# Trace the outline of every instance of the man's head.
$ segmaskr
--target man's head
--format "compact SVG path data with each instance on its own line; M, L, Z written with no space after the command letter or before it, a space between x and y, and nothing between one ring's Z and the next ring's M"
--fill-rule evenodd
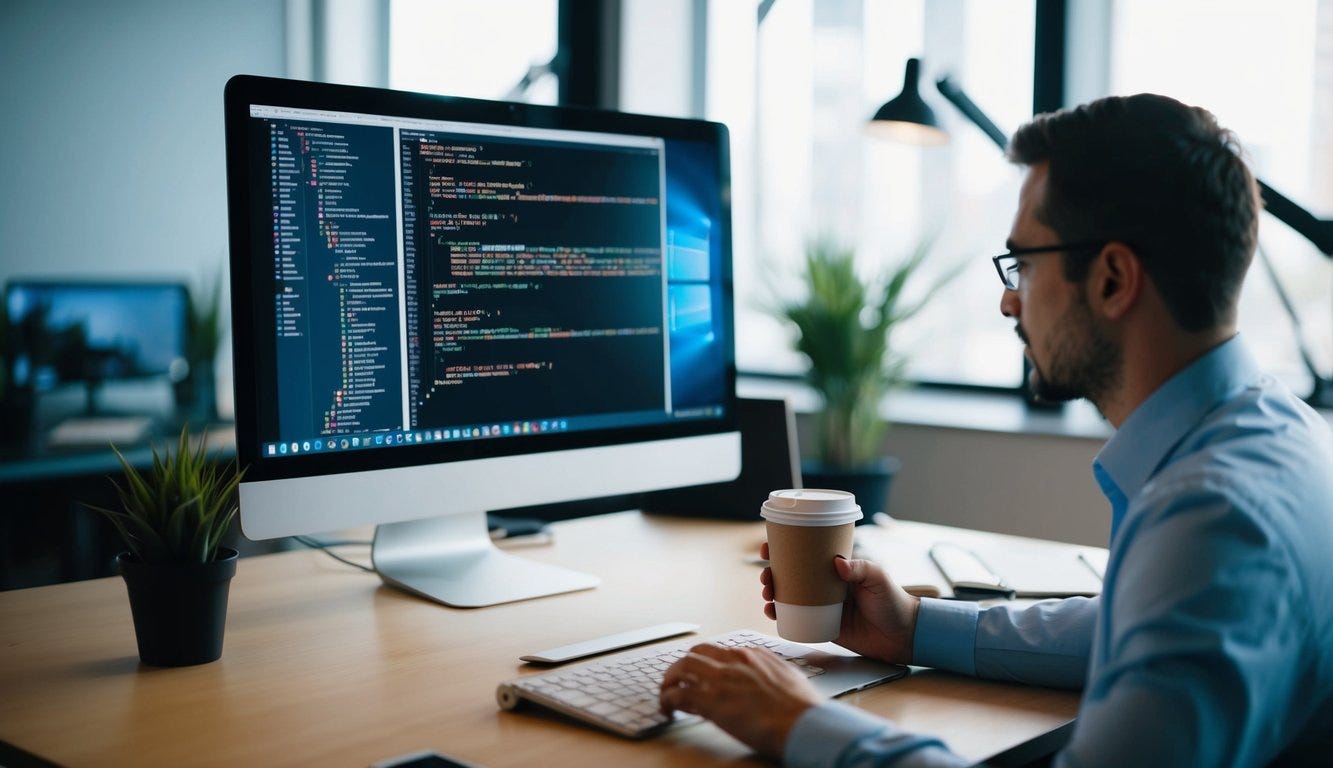
M1006 292L1005 313L1022 306L1019 328L1038 374L1033 378L1038 394L1049 399L1092 398L1117 386L1123 350L1116 340L1116 329L1088 304L1114 288L1115 256L1132 259L1138 272L1147 278L1177 331L1189 334L1205 334L1234 326L1239 289L1254 252L1259 204L1256 183L1238 154L1235 139L1206 111L1160 96L1143 94L1130 97L1108 97L1074 109L1039 116L1016 132L1008 148L1011 160L1031 167L1010 243L1014 248L1070 243L1108 244L1030 257L1021 266L1050 274L1057 260L1063 260L1062 277L1067 284L1084 284L1093 268L1110 266L1112 277L1073 295L1063 306L1040 308L1025 300L1021 305Z

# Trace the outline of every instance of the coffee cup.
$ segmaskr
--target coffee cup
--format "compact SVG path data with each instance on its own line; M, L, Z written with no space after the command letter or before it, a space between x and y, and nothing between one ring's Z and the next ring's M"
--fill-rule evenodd
M863 516L853 494L845 491L824 489L787 489L772 491L761 507L761 516L766 520L770 566L772 572L778 635L792 641L809 643L831 641L838 636L847 586L838 576L834 567L834 557L851 557L854 525Z

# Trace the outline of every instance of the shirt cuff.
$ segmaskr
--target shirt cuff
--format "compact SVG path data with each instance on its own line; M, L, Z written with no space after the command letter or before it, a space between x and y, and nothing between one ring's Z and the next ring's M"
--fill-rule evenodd
M842 754L859 740L869 735L893 728L891 724L860 709L834 701L827 701L807 710L798 719L789 734L784 748L783 763L790 768L811 768L830 765Z
M913 664L943 669L969 675L975 675L975 651L978 620L980 608L976 602L921 598L913 643Z

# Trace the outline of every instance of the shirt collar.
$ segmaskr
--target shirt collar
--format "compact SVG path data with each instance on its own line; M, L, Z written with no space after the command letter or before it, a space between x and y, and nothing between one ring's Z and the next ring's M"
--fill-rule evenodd
M1099 452L1094 462L1094 473L1114 507L1116 502L1103 480L1110 480L1124 501L1133 498L1152 476L1179 442L1217 405L1239 390L1256 382L1261 376L1260 369L1237 335L1213 349L1168 380L1135 409Z

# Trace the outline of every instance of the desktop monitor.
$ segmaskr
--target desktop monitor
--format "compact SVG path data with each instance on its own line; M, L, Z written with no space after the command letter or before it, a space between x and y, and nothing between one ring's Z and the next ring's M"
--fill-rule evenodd
M238 454L247 471L240 489L240 520L245 535L258 539L376 525L371 559L383 582L453 606L480 606L593 587L596 577L500 552L488 538L485 511L725 481L740 473L740 451L735 409L727 131L717 123L238 76L226 85L225 101Z
M187 288L183 283L126 281L83 282L17 278L6 283L5 308L12 345L8 375L14 385L45 393L66 384L80 384L86 389L85 411L90 415L100 412L99 393L106 382L178 378L186 370L185 351L188 304Z

